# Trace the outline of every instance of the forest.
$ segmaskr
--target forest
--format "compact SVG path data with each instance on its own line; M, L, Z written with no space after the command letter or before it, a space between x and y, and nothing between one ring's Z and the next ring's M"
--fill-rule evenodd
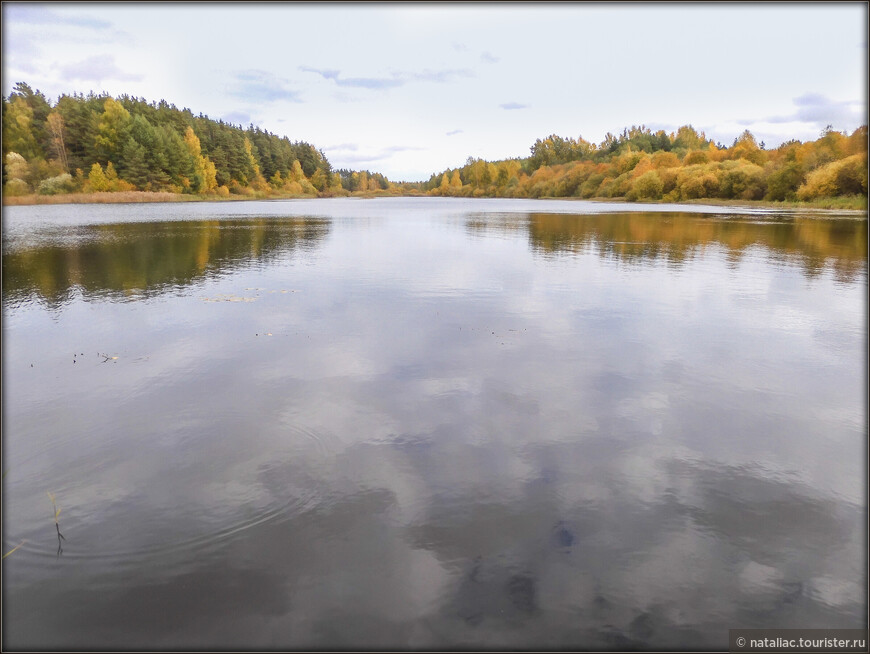
M3 98L3 196L139 191L214 196L322 196L387 190L390 185L383 175L366 171L333 170L324 153L308 143L280 137L252 125L243 128L177 107L164 101L152 102L124 95L118 98L92 94L61 95L53 106L41 92L20 81L8 98Z
M470 157L463 166L442 171L421 182L392 182L379 172L333 169L323 152L310 144L275 135L251 124L246 128L181 109L163 100L156 102L124 95L117 98L92 93L59 96L54 105L39 91L20 81L8 98L3 98L3 198L81 193L158 192L203 197L328 197L342 195L425 195L463 197L572 198L678 202L711 199L735 201L804 202L839 199L843 207L867 208L867 125L847 134L827 128L812 142L789 141L769 150L747 130L729 146L714 142L688 124L671 133L635 125L616 136L608 132L601 144L554 134L534 142L529 156L493 161Z
M653 132L644 126L633 126L618 136L608 133L601 144L553 135L533 143L530 157L489 162L469 157L464 166L434 174L422 188L431 195L473 197L517 197L528 198L561 197L623 199L629 201L660 201L675 202L707 199L808 202L824 198L850 198L853 206L866 206L867 188L867 126L862 126L849 135L826 128L816 141L803 143L793 139L769 151L747 129L728 147L710 140L690 126L680 127L675 133Z

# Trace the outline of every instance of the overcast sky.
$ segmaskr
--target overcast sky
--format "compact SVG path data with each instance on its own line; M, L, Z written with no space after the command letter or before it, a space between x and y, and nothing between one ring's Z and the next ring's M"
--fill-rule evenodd
M53 104L62 93L99 91L162 100L246 127L251 122L276 134L308 142L323 150L334 167L375 170L396 181L427 179L431 173L462 165L468 156L496 159L527 155L534 140L555 133L600 143L606 134L635 124L672 131L685 123L728 145L747 127L770 147L789 139L814 140L826 125L848 132L867 122L867 3L750 5L526 4L482 5L432 4L45 4L3 3L3 93L6 97L20 80L45 93Z

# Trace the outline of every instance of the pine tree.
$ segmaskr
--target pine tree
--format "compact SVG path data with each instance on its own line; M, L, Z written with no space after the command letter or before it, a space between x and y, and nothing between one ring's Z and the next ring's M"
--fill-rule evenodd
M126 141L121 153L120 176L124 179L140 189L144 189L147 184L151 181L150 177L145 148L134 140L131 135Z

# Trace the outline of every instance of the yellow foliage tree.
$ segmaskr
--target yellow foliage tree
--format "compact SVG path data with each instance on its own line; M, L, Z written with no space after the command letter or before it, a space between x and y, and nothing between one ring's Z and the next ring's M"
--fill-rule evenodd
M737 140L736 144L730 149L730 158L735 159L745 159L757 165L763 165L767 160L767 156L766 152L760 149L754 137L749 130L745 130Z
M87 188L94 192L106 192L110 190L110 183L105 174L100 164L95 162L92 166L87 177Z
M245 136L243 145L250 173L248 180L248 185L253 189L259 191L268 191L272 189L261 174L259 165L253 151L253 146L249 138Z
M187 148L192 158L194 167L194 176L193 191L197 193L207 193L212 192L217 188L216 169L213 163L205 156L201 152L201 144L192 127L188 126L185 132L184 141Z
M300 183L305 179L305 176L300 163L298 160L294 160L288 173L288 178L291 182L295 182Z

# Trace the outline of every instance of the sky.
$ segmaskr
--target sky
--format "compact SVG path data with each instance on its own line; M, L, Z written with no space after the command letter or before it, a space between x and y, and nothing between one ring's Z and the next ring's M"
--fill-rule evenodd
M252 124L293 141L306 141L324 152L334 168L377 171L394 181L416 181L464 164L469 156L492 160L527 156L535 140L553 134L596 142L635 124L672 132L687 123L727 146L747 128L769 148L791 139L814 140L827 125L848 133L867 122L867 3L731 4L550 4L36 3L4 2L2 8L2 92L6 98L20 80L43 92L53 104L60 95L91 91L165 101L239 126Z

